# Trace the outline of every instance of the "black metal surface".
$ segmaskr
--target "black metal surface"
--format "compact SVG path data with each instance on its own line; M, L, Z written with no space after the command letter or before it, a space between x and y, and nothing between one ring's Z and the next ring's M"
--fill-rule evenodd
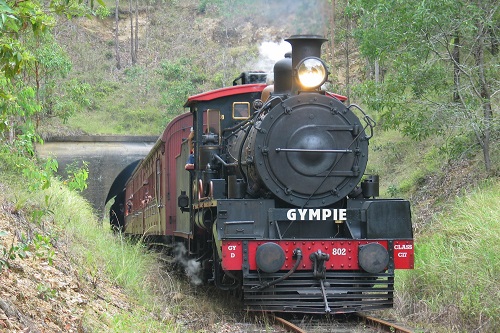
M306 94L292 97L277 105L250 130L245 146L243 159L247 167L246 172L250 188L264 187L273 195L287 203L296 206L322 207L336 203L349 194L359 182L365 169L368 158L368 142L365 138L363 128L358 118L339 101L325 96L314 94Z
M328 40L326 40L320 36L314 35L294 35L285 40L290 43L292 47L292 67L294 71L297 70L297 65L304 59L310 57L321 58L321 45ZM301 90L301 86L295 73L293 78L292 85L292 93L297 94Z
M387 250L381 245L377 243L370 243L359 247L359 251L358 255L359 265L366 271L372 273L378 273L382 271L386 268L389 263L389 254Z
M244 296L244 304L251 311L266 311L312 313L325 313L325 304L320 281L314 278L311 272L297 272L287 279L277 284L262 290L257 290L256 286L260 285L264 279L264 274L256 272L250 272L245 275L243 282ZM389 273L372 274L357 272L327 272L324 284L326 296L331 313L342 313L391 308L393 304L394 278L393 274ZM279 278L282 273L265 274L265 280L271 280Z
M273 273L278 271L282 267L285 262L285 254L282 248L277 244L272 242L268 242L261 245L257 248L256 255L256 262L258 267L263 271L269 273Z
M286 53L284 59L278 61L274 66L274 94L278 94L289 93L292 87L292 73L293 75L292 64L291 53Z
M269 229L266 222L269 209L274 207L274 200L249 200L227 199L227 200L217 200L218 209L217 220L217 231L219 239L263 239L272 237L275 235L269 235Z
M386 239L409 239L413 237L411 218L410 204L408 201L399 199L375 199L371 200L348 200L347 205L347 218L349 222L347 225L353 238Z

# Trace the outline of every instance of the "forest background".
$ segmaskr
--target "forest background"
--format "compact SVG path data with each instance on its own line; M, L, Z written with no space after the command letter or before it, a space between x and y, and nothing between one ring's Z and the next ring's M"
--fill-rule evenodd
M29 157L35 155L34 145L49 136L79 133L158 135L171 119L185 110L181 107L189 95L229 85L241 71L268 65L257 62L264 52L277 48L278 60L282 57L283 38L299 33L320 34L330 39L322 49L331 71L329 90L342 94L368 111L378 123L379 135L371 144L373 152L368 169L384 178L384 195L409 197L412 201L417 245L416 271L404 273L399 312L414 319L445 318L462 329L488 330L499 323L498 289L499 264L493 253L498 253L498 209L488 205L490 199L499 201L498 184L500 149L499 99L500 95L500 5L494 0L440 0L432 1L370 0L258 1L238 0L115 0L68 0L26 1L0 0L0 126L2 151ZM43 185L43 171L53 168L22 165L23 173ZM72 176L77 188L85 176L84 170Z

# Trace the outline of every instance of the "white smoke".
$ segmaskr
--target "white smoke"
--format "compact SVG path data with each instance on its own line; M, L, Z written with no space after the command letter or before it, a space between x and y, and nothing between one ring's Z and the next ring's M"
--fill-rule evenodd
M188 259L187 255L188 251L183 243L176 243L173 252L175 261L182 266L186 274L190 281L194 285L201 285L203 281L201 276L202 272L201 263L193 259Z
M280 59L284 58L285 53L291 52L291 45L287 42L285 40L281 40L279 43L267 41L263 42L259 47L259 52L261 56L273 62L273 64Z
M283 40L279 43L268 41L262 42L259 46L259 54L260 54L258 62L254 66L255 69L264 71L270 73L273 71L274 65L276 62L284 58L284 57L287 52L291 52L291 45Z

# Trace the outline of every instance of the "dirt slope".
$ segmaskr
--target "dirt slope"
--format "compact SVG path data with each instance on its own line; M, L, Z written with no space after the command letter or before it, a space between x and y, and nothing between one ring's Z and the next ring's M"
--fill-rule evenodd
M29 223L23 213L19 211L13 203L7 201L0 194L0 256L1 260L6 260L10 253L17 258L8 260L8 267L4 266L0 273L0 332L87 332L90 321L100 322L105 318L111 318L115 312L129 308L131 304L122 292L101 274L91 276L86 272L79 272L79 267L64 237L50 237L61 232L52 225L36 225ZM0 183L1 193L6 189ZM95 281L99 281L98 287Z

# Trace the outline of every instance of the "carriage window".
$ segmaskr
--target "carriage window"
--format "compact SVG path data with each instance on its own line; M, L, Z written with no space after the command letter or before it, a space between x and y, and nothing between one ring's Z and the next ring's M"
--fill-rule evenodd
M161 194L161 163L160 159L157 159L156 162L156 194L157 202L159 202Z
M215 109L208 109L207 112L207 132L209 133L213 133L219 135L220 135L220 111Z
M233 105L232 115L233 119L237 120L248 119L250 116L250 103L246 102L234 102Z

